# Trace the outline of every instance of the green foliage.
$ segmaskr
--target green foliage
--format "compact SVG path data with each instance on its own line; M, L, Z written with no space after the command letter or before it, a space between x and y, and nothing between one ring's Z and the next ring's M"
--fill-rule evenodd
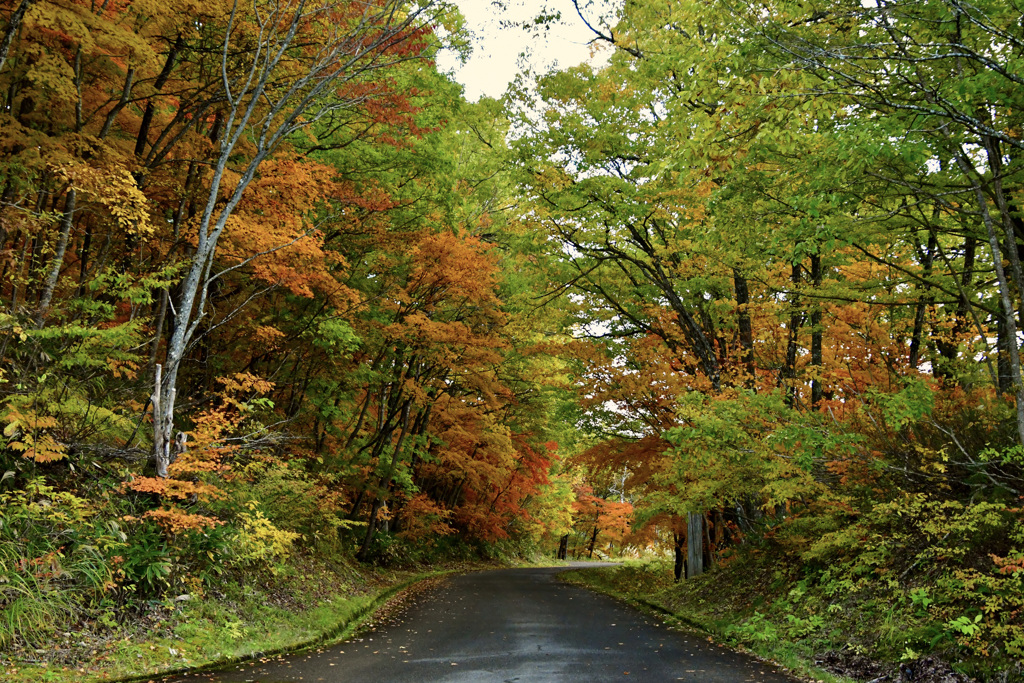
M880 409L882 416L889 427L896 430L912 424L918 423L933 412L936 400L935 393L925 382L919 379L908 379L902 389L896 392L884 392L873 388L869 393L868 399L870 403Z
M76 617L85 609L102 601L115 586L116 575L113 554L124 546L125 536L116 523L98 519L89 502L70 493L56 490L37 478L29 481L23 489L0 493L0 610L4 615L0 625L0 647L9 645L15 637L38 648L58 624Z
M353 329L346 321L339 319L328 319L320 322L315 331L310 333L313 343L318 347L326 351L341 353L349 352L358 348L360 340Z
M169 584L172 568L171 552L165 539L158 526L153 523L143 522L133 529L128 543L124 547L118 565L120 582L125 593L124 600L129 602L132 596L141 599L152 599L160 596Z
M294 532L303 538L307 544L320 544L327 549L337 550L336 543L341 532L359 524L345 518L343 505L346 499L337 491L337 484L330 474L310 475L298 464L286 465L271 461L257 459L244 467L239 473L237 488L227 487L232 493L232 505L242 510L253 510L252 502L259 506L256 511L277 528L286 532Z
M771 643L777 641L780 636L778 628L760 612L756 612L742 624L730 626L726 632L742 641L758 643ZM795 620L799 621L796 617L790 616Z

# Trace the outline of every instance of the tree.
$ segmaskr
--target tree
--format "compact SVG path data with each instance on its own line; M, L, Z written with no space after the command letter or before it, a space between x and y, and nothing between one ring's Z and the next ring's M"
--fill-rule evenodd
M373 90L366 81L370 75L402 60L418 57L424 48L431 3L404 12L398 0L384 0L360 5L328 2L312 3L300 0L283 5L254 3L250 11L235 0L224 28L220 62L222 107L215 159L212 163L205 204L196 222L194 251L177 294L175 325L167 347L164 370L154 395L154 450L158 476L166 476L171 457L170 449L178 372L185 353L204 316L211 283L224 274L213 267L217 245L234 212L264 161L289 137L340 110L351 108L372 97ZM251 148L239 170L229 168L238 147L243 144ZM235 56L233 46L251 41L239 62Z
M940 212L966 213L987 242L998 286L1000 340L1016 396L1018 433L1024 444L1024 381L1021 374L1017 334L1024 321L1020 311L1024 288L1019 242L1024 232L1007 188L1019 181L1019 157L1024 145L1020 123L1022 77L1013 56L1024 44L1017 10L1011 3L907 2L896 0L870 4L840 4L826 12L808 15L804 6L784 4L763 15L759 7L736 3L726 4L738 19L750 27L781 60L793 60L793 67L814 74L821 82L813 91L821 98L843 98L856 108L876 113L894 135L907 136L903 146L911 153L916 146L927 146L934 172L955 167L966 184L941 195L915 179L911 190L919 201L927 196Z

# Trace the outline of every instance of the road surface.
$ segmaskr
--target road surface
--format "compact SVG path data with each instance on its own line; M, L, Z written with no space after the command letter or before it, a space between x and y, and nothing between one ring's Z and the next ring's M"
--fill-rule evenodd
M714 644L703 638L674 631L637 611L610 598L557 580L558 568L496 570L472 573L448 579L438 588L421 596L399 619L351 641L317 651L237 665L223 672L208 672L170 679L183 682L342 683L597 683L609 681L690 681L696 683L792 683L796 681L771 666Z

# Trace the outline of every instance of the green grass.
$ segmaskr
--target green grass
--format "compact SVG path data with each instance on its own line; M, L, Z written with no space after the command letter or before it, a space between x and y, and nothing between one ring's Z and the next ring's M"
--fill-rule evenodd
M44 681L60 683L114 680L148 680L151 676L189 669L214 667L236 661L277 654L345 639L379 608L400 591L424 579L450 573L446 570L424 572L365 570L355 567L319 567L272 577L273 585L267 585L265 575L249 577L254 581L224 582L221 594L179 601L171 597L151 606L150 615L133 630L113 628L101 653L72 667L50 663L22 663L0 660L0 682ZM318 596L316 603L306 606L289 603L273 604L280 595L312 595ZM342 581L337 579L339 573L347 574Z
M921 603L921 595L939 596L938 588L919 589L915 604L910 592L879 579L859 586L840 572L838 579L826 580L822 571L815 572L762 549L748 548L733 561L695 578L674 584L671 563L664 559L625 563L622 567L575 570L562 574L566 579L629 601L673 624L707 633L721 643L748 650L806 677L828 682L848 680L821 670L813 664L818 654L832 652L845 661L857 656L891 669L900 661L916 662L922 656L937 656L965 674L982 681L1022 681L1021 671L1005 653L992 652L989 657L978 657L941 635L949 629L945 617Z
M809 639L790 639L783 636L783 626L761 616L758 610L766 600L764 594L757 591L750 572L713 572L676 584L673 579L672 564L668 560L628 561L620 567L592 568L569 571L560 575L567 581L591 588L628 602L678 628L707 635L717 642L746 651L773 662L802 677L826 683L848 683L849 679L833 675L813 665L814 649Z

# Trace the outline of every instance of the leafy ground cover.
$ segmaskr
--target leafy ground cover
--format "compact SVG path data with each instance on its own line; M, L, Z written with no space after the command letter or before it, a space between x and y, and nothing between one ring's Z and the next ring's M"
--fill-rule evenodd
M938 612L930 612L919 592L902 601L885 591L836 593L834 583L785 562L775 554L745 548L734 560L702 575L675 584L668 560L628 562L620 567L575 570L562 575L568 580L602 591L655 612L670 622L708 633L715 638L777 662L802 676L824 681L902 681L956 683L975 681L1024 681L1020 663L996 650L987 657L973 656L961 641L978 630L952 637L960 624L955 620L943 620ZM926 653L918 650L922 633L950 633Z
M205 592L170 594L127 611L101 610L82 615L72 624L56 626L47 642L30 643L18 638L0 656L0 681L90 681L130 679L239 660L262 657L345 638L360 627L370 627L447 573L481 566L470 562L436 564L429 570L417 566L398 569L365 566L354 563L333 563L313 556L297 556L271 573L229 575Z

